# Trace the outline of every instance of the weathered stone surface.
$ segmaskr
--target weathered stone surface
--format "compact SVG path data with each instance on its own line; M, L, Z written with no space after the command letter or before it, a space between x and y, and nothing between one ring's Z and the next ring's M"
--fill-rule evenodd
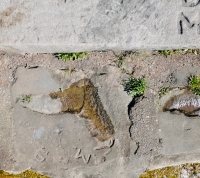
M113 66L106 66L106 67L89 71L74 71L70 73L63 70L50 70L42 67L27 69L20 67L17 69L16 76L17 80L13 84L11 89L12 93L14 111L13 116L13 129L15 133L13 137L14 142L13 155L14 162L13 170L19 172L28 169L29 167L52 177L67 177L74 168L82 166L90 168L95 165L99 166L114 159L133 155L137 147L135 143L130 137L129 128L131 124L128 115L128 106L132 99L124 90L121 82L119 69ZM21 96L30 95L32 98L25 103ZM78 117L80 114L83 118Z
M200 136L199 129L200 125L199 110L200 106L199 101L200 103L200 97L194 94L187 90L187 80L188 76L193 75L199 75L199 69L195 69L195 67L192 71L190 67L190 69L184 69L178 73L174 73L175 80L176 82L175 86L178 87L180 86L182 88L184 83L185 89L176 88L171 90L160 99L161 109L158 113L157 118L158 116L159 122L159 128L160 140L162 143L162 147L161 153L167 155L172 155L180 153L189 153L197 151L200 149L200 145L199 144L200 140Z
M77 1L67 0L43 1L37 0L33 1L29 0L2 0L0 3L0 49L23 52L68 52L79 51L106 50L110 49L115 50L145 49L178 48L200 48L200 40L199 35L200 27L199 14L200 4L198 0L180 0L176 1L170 0L164 0L160 1L152 0L147 0L143 1L137 0L132 1L126 0L113 0L108 2L107 0L83 0Z
M61 91L51 93L47 95L30 96L30 98L28 102L23 101L26 99L21 99L21 105L34 111L45 114L58 114L63 112L67 113L80 114L77 116L87 119L88 121L86 125L91 135L96 138L100 141L106 141L114 136L114 127L107 113L104 108L98 95L98 88L94 86L90 79L86 79L84 78L73 84L68 88ZM22 96L25 97L27 96Z

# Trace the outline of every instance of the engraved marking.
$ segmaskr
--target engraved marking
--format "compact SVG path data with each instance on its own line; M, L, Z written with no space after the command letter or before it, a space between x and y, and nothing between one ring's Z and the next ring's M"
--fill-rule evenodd
M86 158L83 154L82 157L82 159L85 164L88 164L91 157L90 153Z
M200 34L200 24L196 25L198 26L197 31L198 34Z
M46 160L46 159L40 152L40 150L37 155L34 157L36 157L38 161L42 162Z
M82 155L80 155L81 151L81 149L78 149L78 150L75 156L75 159L78 159L82 157Z
M43 149L38 151L38 153L35 156L38 161L42 162L46 160L46 157L45 156L47 156L49 154L49 151L45 151L45 148L42 148ZM44 156L44 155L46 155Z
M182 5L185 7L194 7L198 5L200 1L200 0L194 0L197 2L188 2L188 0L182 0Z
M94 154L93 153L94 161L95 165L98 165L106 161L106 157L104 156L98 157Z
M193 28L195 25L195 23L191 22L190 21L188 17L183 14L185 13L181 12L180 16L179 14L178 27L178 32L179 34L183 34L183 22L185 22L185 23L189 29Z
M110 138L109 140L102 142L98 142L96 147L93 148L94 152L96 150L98 150L106 148L110 148L114 145L114 141L115 139L114 138Z
M103 153L104 157L109 154L112 150L112 148L111 148L114 144L114 140L116 139L112 138L107 141L101 142L96 143L98 144L98 145L92 149L95 151L96 150L104 149L108 149L109 150L105 151L104 155Z
M87 156L81 154L81 149L78 149L77 154L76 152L75 159L83 158L82 159L85 164L88 164L90 160L91 156L91 154L90 154Z

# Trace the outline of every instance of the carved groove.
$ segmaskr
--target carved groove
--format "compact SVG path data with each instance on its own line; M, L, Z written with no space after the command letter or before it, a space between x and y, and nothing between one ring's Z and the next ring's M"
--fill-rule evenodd
M187 16L186 17L182 11L180 15L179 14L178 27L178 32L179 34L183 34L183 22L185 22L185 23L189 29L193 28L195 25L195 23L190 22L189 18Z
M182 5L185 7L194 7L198 5L200 1L200 0L196 0L198 1L196 3L192 2L189 3L187 0L182 0Z

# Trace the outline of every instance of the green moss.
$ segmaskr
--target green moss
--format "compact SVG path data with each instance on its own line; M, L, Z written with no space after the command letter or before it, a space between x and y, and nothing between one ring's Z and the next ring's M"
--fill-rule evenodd
M195 76L193 75L189 77L188 82L188 88L189 90L197 95L200 95L200 76Z
M157 53L164 55L167 59L167 57L172 55L173 54L190 54L188 53L195 54L196 55L200 53L200 51L197 49L176 49L174 50L158 50L155 52L159 52Z
M145 77L139 78L138 79L133 77L131 77L127 82L126 80L123 84L124 86L124 90L128 92L127 93L133 97L139 96L143 95L145 90L147 87L145 79Z
M170 88L168 87L163 87L157 92L159 93L159 97L161 97L167 94L170 90Z
M24 103L28 103L32 100L31 95L22 95L22 102Z
M58 53L54 54L57 58L64 61L65 62L68 60L73 60L80 59L84 57L89 53L86 52L82 52L78 53Z

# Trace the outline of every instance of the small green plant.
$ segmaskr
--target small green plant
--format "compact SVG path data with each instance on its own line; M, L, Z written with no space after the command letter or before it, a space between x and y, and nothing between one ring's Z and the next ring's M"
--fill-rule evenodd
M197 76L191 75L188 80L188 89L192 92L198 95L200 95L200 76Z
M60 59L64 61L65 62L68 60L73 60L80 59L84 57L89 53L86 52L82 52L78 53L56 53L55 56L59 58L57 59Z
M133 97L139 96L143 95L145 90L147 87L145 79L145 77L139 78L139 79L132 77L127 81L125 81L123 85L124 85L124 90L128 92L127 93Z
M28 103L32 100L31 95L22 95L22 102L24 103Z
M155 51L158 52L158 53L163 55L167 58L169 56L173 54L189 54L187 53L195 54L195 55L199 54L199 50L197 49L177 49L173 50L159 50Z
M172 54L173 50L158 50L157 52L165 56L166 58Z
M169 92L170 88L168 87L163 87L157 92L159 93L159 97L161 97L165 95Z
M118 59L116 63L119 68L121 68L123 63L123 56L121 55L116 56L118 57Z

